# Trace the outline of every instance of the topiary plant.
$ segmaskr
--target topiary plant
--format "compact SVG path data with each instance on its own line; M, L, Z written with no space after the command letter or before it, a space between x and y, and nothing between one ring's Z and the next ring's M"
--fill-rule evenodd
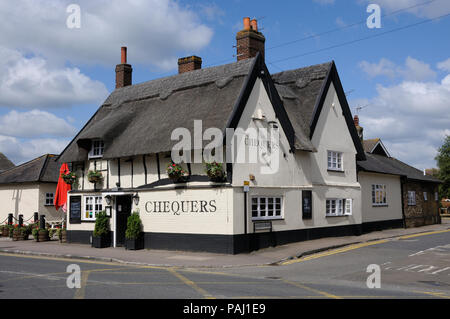
M102 211L96 215L96 219L95 226L93 234L96 237L100 237L109 233L109 219L107 216L105 211Z
M139 236L142 230L142 222L138 213L134 212L128 217L127 222L127 227L125 235L126 238L131 240L134 239L138 239Z

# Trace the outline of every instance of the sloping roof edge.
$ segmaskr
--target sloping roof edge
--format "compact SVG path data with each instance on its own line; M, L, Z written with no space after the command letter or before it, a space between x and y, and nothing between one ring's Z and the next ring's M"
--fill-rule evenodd
M357 160L366 160L364 149L357 133L349 106L340 79L335 62L333 59L326 80L323 85L313 112L313 114L310 125L310 139L312 139L313 135L323 107L326 97L327 93L332 82L333 82L340 103L342 108L345 120L354 144L357 151Z

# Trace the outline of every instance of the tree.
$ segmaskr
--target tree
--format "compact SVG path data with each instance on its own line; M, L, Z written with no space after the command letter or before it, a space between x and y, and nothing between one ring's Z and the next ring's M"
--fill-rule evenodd
M439 190L440 198L447 197L445 198L450 198L450 136L446 136L444 143L438 151L439 152L435 159L439 168L439 178L444 182L440 186Z

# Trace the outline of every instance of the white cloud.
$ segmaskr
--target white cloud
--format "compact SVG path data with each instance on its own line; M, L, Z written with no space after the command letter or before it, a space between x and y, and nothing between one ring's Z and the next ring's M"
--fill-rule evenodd
M108 93L106 88L102 82L93 80L81 73L78 68L59 68L48 65L47 60L40 57L27 57L18 51L6 48L0 46L0 106L17 107L42 107L46 108L68 106L76 104L99 103L106 97Z
M418 60L411 57L407 57L406 61L404 66L398 66L390 60L383 58L377 63L372 63L365 61L359 63L360 68L371 78L380 76L384 76L388 77L392 79L398 77L402 78L409 81L422 81L436 78L436 72L431 69L430 65Z
M450 58L437 64L437 68L443 71L445 71L450 72Z
M373 78L379 76L386 76L390 78L394 78L396 76L396 72L394 71L395 67L396 67L394 63L387 59L383 58L378 62L380 63L370 63L366 61L363 61L359 63L360 68L371 78Z
M0 6L0 29L2 33L0 45L42 55L52 60L65 59L61 63L68 61L75 63L102 64L110 67L120 62L120 46L128 46L129 62L133 64L139 63L163 69L176 69L176 60L180 54L192 54L208 45L213 33L211 29L200 22L197 12L184 7L177 1L171 0L99 0L95 1L81 0L77 2L81 9L81 29L68 29L65 22L69 16L65 9L73 0L49 1L35 1L18 0L14 1L1 1ZM219 13L211 9L204 14L214 15Z
M32 138L39 136L73 137L77 130L65 120L45 111L38 110L34 110L26 112L18 112L13 110L8 113L0 117L0 135L13 137Z
M4 153L9 159L17 165L48 153L53 154L59 154L66 146L69 142L69 140L52 138L47 138L24 140L13 137L5 136L0 135L0 152Z
M360 113L360 122L364 129L364 138L381 138L388 148L392 156L420 169L435 167L434 158L446 135L450 134L450 73L439 82L435 81L404 81L398 84L390 86L377 85L377 96L368 101L369 106ZM353 101L351 105L359 105L359 101Z
M417 16L423 18L434 18L440 16L445 13L450 11L450 1L446 0L436 0L432 2L426 3L430 1L422 0L377 0L376 3L380 5L384 11L382 13L387 13L407 8L414 7L405 11L406 12ZM363 0L367 3L374 3L374 0ZM428 3L424 5L420 5L420 4Z

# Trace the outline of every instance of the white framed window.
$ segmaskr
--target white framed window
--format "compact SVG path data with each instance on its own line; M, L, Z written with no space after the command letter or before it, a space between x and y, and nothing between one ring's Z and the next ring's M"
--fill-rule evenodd
M428 201L428 196L427 192L423 192L424 200L424 201Z
M95 221L96 219L96 215L102 211L103 210L102 203L102 196L85 196L84 199L84 213L82 216L82 220L89 221Z
M93 140L91 149L89 153L89 158L100 158L103 156L104 148L104 142L101 140Z
M262 196L253 196L251 199L252 220L263 220L278 219L282 219L282 197Z
M53 206L54 204L54 193L46 193L45 196L45 206Z
M327 161L327 166L328 170L339 171L343 171L343 162L342 157L343 159L343 155L341 152L329 151L328 150Z
M387 204L386 193L387 195L386 189L386 185L378 184L373 184L372 187L372 202L373 206L386 206Z
M326 215L327 217L336 216L345 216L352 215L352 207L353 203L352 199L327 199L326 202Z
M416 204L416 192L414 191L408 191L408 206L415 206Z

